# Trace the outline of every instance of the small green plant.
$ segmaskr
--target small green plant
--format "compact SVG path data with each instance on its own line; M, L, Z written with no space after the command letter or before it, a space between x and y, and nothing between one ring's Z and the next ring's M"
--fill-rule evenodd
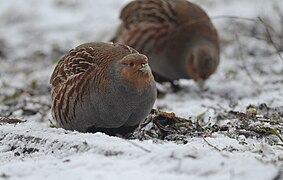
M205 112L204 112L200 114L196 117L197 121L202 122L204 122L205 118Z
M16 92L12 94L12 95L4 97L2 100L0 100L1 103L7 103L15 100L21 97L22 93L20 92Z
M37 84L36 80L33 80L30 85L30 88L34 90L35 89L37 88Z
M244 141L239 141L239 144L243 145L247 145L248 143Z
M52 123L52 124L49 125L50 128L57 128L57 126L56 125Z

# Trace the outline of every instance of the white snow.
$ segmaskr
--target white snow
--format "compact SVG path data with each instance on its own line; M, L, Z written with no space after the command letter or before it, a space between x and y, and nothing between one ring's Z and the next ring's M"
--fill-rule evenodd
M145 141L127 140L117 137L111 137L101 133L92 134L66 131L49 127L50 111L46 110L47 115L43 118L38 114L28 117L23 115L23 109L14 111L12 117L23 118L28 122L15 125L0 125L0 179L67 179L71 180L90 179L163 179L238 180L254 179L261 180L272 180L277 178L283 178L283 146L269 145L265 139L256 139L241 137L237 140L226 136L220 133L214 133L212 137L200 138L188 138L188 143L184 145L160 140L149 140ZM130 0L72 0L68 1L58 0L25 0L0 1L0 49L6 53L7 58L0 58L0 99L6 95L12 95L19 89L30 88L31 83L35 81L48 91L48 82L56 61L70 49L84 42L97 41L108 41L113 35L119 23L119 11ZM255 26L254 22L245 22L244 28L231 25L240 20L222 19L212 19L219 32L222 44L221 63L216 73L206 83L207 91L201 92L193 81L187 80L181 80L182 91L175 93L169 93L162 99L156 100L155 107L174 112L181 117L194 117L205 112L205 120L216 115L211 107L244 112L249 104L257 105L265 103L272 107L283 106L283 83L282 79L283 63L272 47L264 41L248 36L252 27L262 28L258 32L264 32L263 26ZM283 0L216 0L194 0L205 9L210 16L229 15L253 18L260 16L267 18L267 22L271 24L279 34L283 32L282 24L273 7L283 10ZM50 105L49 93L36 95L33 100ZM235 39L236 32L243 50L244 59L239 58L239 45ZM259 54L253 56L245 52L252 49ZM21 93L22 99L30 99L30 94ZM36 108L36 104L27 104L27 108ZM0 110L8 109L7 106L0 104ZM246 72L251 72L254 83ZM246 144L240 144L238 140L244 140ZM23 153L28 150L36 152ZM5 44L2 50L1 41Z
M201 138L190 139L186 145L182 145L169 142L157 141L159 142L145 141L142 142L135 140L130 141L115 137L110 137L100 133L92 134L86 134L75 132L67 132L61 129L51 129L44 125L33 122L14 126L10 125L1 127L1 135L5 134L5 140L1 142L7 146L1 146L1 153L0 174L4 173L14 179L87 179L91 178L108 179L185 179L189 178L194 179L257 179L262 180L274 178L278 172L277 163L273 164L276 159L282 150L278 147L270 146L263 142L259 142L255 140L249 139L247 145L240 145L237 140L220 135L205 139L210 143L216 145L218 149L233 148L233 152L224 151L220 152L207 145L207 143ZM20 148L35 148L40 150L27 156L22 154L18 156L14 156L14 152L10 151L8 146L16 146ZM33 137L28 140L23 138L25 136ZM140 145L142 148L135 146Z

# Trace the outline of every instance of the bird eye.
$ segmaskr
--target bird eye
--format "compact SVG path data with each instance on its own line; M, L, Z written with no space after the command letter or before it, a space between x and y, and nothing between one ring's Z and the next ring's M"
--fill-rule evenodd
M128 65L131 67L135 66L134 65L134 63L132 62Z

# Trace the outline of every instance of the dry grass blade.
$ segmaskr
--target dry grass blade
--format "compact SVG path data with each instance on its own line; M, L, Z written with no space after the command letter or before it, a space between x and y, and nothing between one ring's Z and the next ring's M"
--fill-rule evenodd
M119 137L124 140L128 143L142 150L147 153L150 153L151 151L141 146L134 142L124 138L122 135L118 134L115 135L118 137Z
M216 150L220 152L222 151L217 147L208 142L205 138L206 137L202 137L203 139L207 144L208 145L211 147L212 147Z
M16 118L14 118L0 117L0 125L7 124L16 124L26 122L25 120L21 120Z

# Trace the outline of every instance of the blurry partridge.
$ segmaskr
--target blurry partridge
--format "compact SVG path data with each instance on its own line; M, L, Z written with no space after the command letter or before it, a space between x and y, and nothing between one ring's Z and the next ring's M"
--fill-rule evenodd
M75 130L83 132L95 132L100 131L111 135L120 134L125 134L133 130L149 113L152 108L156 98L156 85L146 56L138 53L137 51L125 45L109 43L88 43L79 46L72 50L59 61L51 77L52 115L57 126L70 130Z
M131 2L122 9L120 17L122 22L116 34L115 41L121 43L126 44L134 48L138 51L148 56L150 65L155 76L164 80L172 82L182 78L196 80L201 86L205 80L208 79L210 75L214 73L219 63L219 44L217 32L206 13L198 6L185 0L136 0Z

